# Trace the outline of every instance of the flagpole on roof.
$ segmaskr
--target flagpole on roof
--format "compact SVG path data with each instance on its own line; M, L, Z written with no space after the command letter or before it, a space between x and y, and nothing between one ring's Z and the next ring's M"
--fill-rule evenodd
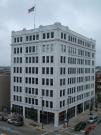
M34 18L34 31L36 27L35 22L36 24L36 5L33 7L35 7Z
M32 8L28 9L28 13L34 12L33 16L34 14L34 31L35 29L35 25L36 13L36 3Z

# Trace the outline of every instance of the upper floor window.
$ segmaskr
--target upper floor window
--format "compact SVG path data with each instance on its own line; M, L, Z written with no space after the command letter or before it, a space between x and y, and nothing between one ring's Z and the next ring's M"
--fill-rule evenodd
M51 32L51 38L54 38L54 32Z

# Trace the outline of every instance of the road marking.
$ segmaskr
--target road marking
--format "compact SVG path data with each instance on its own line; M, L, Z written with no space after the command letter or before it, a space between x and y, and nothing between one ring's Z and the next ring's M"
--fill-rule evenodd
M2 130L9 131L10 132L19 134L19 132L11 128L3 126L1 126L0 129Z

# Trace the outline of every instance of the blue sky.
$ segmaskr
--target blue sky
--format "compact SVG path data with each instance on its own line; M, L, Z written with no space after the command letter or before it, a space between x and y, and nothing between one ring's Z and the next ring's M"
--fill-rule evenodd
M43 25L53 24L55 22L60 22L64 25L68 26L71 29L88 37L96 40L96 65L101 65L101 61L98 59L101 59L101 39L100 41L101 35L101 0L0 0L0 66L9 65L10 65L11 47L10 48L11 40L11 31L15 30L20 30L24 28L28 29L32 29L34 26L33 12L32 14L28 14L28 9L31 8L36 2L36 26Z

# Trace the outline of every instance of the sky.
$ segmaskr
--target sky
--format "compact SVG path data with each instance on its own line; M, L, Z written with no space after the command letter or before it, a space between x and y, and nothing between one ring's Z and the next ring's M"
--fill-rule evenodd
M36 28L40 25L47 25L52 24L55 22L61 22L61 24L67 26L74 31L78 33L80 33L90 38L92 38L97 41L96 42L96 66L101 66L101 60L100 62L101 56L101 0L0 0L0 66L10 66L11 62L11 37L11 33L14 29L14 31L21 30L24 28L29 29L33 29L34 27L34 17L33 13L28 14L28 9L32 7L36 4Z

